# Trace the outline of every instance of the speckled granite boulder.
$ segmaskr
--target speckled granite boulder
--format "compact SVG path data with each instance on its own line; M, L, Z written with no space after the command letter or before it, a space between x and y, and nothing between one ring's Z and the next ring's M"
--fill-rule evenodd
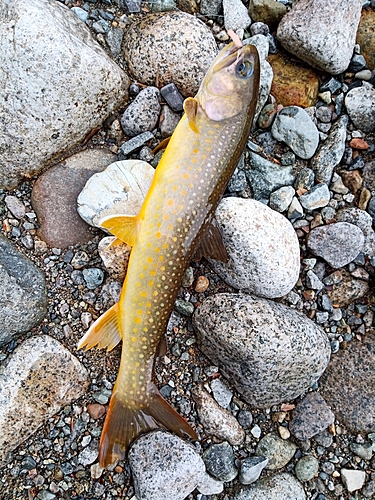
M157 77L161 86L173 82L185 97L195 95L207 70L217 53L217 47L213 36L209 29L197 18L184 12L174 11L161 14L152 14L131 25L126 33L124 43L124 55L130 70L135 79L148 85L155 85Z
M81 142L91 130L98 126L116 109L126 102L129 79L116 63L112 61L92 36L90 31L75 13L59 2L51 2L47 0L15 0L11 2L0 2L0 37L2 44L0 55L0 88L7 90L0 92L0 185L9 188L16 186L23 176L29 176L39 172L59 155Z
M213 269L229 284L235 288L251 292L268 298L281 297L290 291L298 280L300 264L299 258L300 256L298 240L295 232L289 221L284 217L263 204L255 200L230 197L222 199L216 211L216 218L222 230L224 243L228 252L230 259L228 263L210 260Z
M337 418L349 429L353 432L375 432L375 341L373 337L367 336L360 342L356 340L351 341L345 350L340 349L338 353L333 356L326 372L320 382L320 390L324 398L334 411Z
M20 334L29 331L42 320L47 311L47 293L45 285L45 280L43 272L24 256L13 246L9 240L0 234L0 345L7 343Z
M256 482L255 484L248 486L237 486L235 494L231 498L234 500L305 500L306 496L302 484L291 474L283 472L285 473L276 474Z
M8 454L31 435L45 422L62 408L81 396L89 385L88 373L82 364L56 340L46 335L30 337L18 347L0 367L0 463L6 460Z
M183 500L197 487L203 494L217 494L221 492L223 487L222 483L211 478L205 471L205 465L199 454L191 444L172 434L160 431L156 431L141 436L132 446L129 452L129 464L132 471L137 500L163 500L168 499Z
M323 0L300 0L283 18L278 26L277 37L284 48L312 66L332 74L338 74L346 70L352 56L355 43L356 33L360 17L362 5L362 0L334 0L330 2Z
M215 365L219 366L222 373L243 396L248 403L255 407L266 408L295 398L317 381L327 366L330 356L330 347L327 336L323 330L304 315L286 306L265 299L257 298L248 295L223 293L208 297L196 310L193 317L193 322L201 350Z

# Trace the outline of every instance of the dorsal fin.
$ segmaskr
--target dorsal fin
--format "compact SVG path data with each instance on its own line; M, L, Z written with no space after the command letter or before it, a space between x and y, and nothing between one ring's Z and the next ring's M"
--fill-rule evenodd
M184 101L183 106L184 110L188 119L190 128L196 133L200 133L196 125L196 116L198 109L198 100L192 97L189 97Z
M114 216L109 216L102 219L99 223L100 226L106 229L123 242L133 247L136 242L139 230L139 216L119 215Z
M195 251L192 260L199 261L203 257L211 257L212 259L219 260L225 263L228 262L229 258L227 251L223 242L220 228L215 218L213 218L201 239L198 246Z

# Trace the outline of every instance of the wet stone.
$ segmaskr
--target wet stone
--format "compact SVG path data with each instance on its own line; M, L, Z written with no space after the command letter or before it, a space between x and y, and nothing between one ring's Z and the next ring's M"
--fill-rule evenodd
M263 437L258 444L256 451L256 455L268 458L268 462L265 469L272 470L278 470L285 466L293 457L297 449L296 445L290 441L284 440L282 439L274 433L270 433Z
M211 445L203 454L203 459L208 473L220 480L226 482L232 481L237 475L238 471L235 465L235 458L232 447L226 442L222 442L224 443Z
M303 441L312 437L321 432L334 422L334 415L320 394L315 392L309 392L300 403L298 403L293 413L293 417L289 427L292 434L298 439Z

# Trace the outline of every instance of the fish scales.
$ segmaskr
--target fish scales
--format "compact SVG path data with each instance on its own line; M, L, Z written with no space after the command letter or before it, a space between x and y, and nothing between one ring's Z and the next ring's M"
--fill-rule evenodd
M122 339L123 344L120 367L101 437L99 459L103 467L125 456L126 449L139 434L161 426L197 440L197 435L189 425L160 395L153 381L154 360L163 337L187 266L204 241L211 235L214 212L244 149L254 115L259 86L259 58L254 46L238 47L232 43L221 51L210 68L195 98L188 98L184 103L185 114L180 121L156 170L154 178L138 217L114 216L103 220L102 226L133 247L119 303L104 314L90 329L78 346L90 348L95 345L111 349Z

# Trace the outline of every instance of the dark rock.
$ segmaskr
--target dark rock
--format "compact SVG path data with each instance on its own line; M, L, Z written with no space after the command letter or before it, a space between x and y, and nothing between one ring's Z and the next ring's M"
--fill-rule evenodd
M305 397L296 407L293 413L293 417L289 427L291 432L297 439L302 440L310 439L312 437L321 432L334 422L335 417L333 413L327 405L322 396L318 393L314 392L310 392Z

